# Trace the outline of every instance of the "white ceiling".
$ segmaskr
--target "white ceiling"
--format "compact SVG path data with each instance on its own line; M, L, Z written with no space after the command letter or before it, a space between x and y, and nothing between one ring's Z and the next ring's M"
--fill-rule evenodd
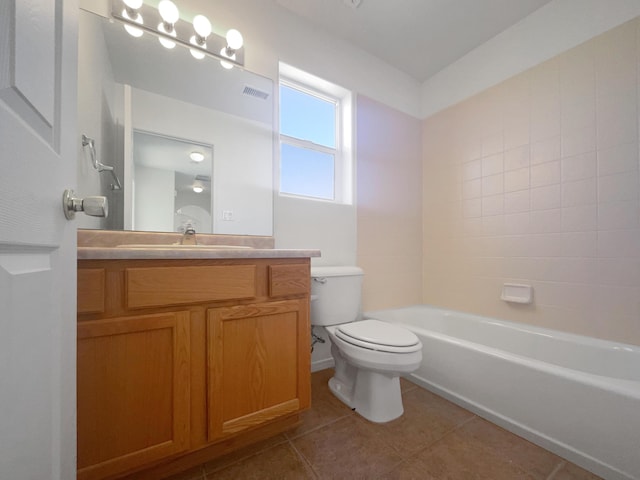
M334 35L338 36L403 71L421 83L478 46L519 21L552 0L362 0L358 8L349 6L359 0L273 0L279 5Z

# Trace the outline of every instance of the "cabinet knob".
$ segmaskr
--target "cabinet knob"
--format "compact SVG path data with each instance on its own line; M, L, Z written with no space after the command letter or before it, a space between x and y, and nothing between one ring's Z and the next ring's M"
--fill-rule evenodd
M63 192L63 209L65 216L68 220L75 218L75 212L84 212L86 215L98 217L108 217L108 201L106 197L102 196L91 196L83 198L74 197L74 193L73 190L68 189Z

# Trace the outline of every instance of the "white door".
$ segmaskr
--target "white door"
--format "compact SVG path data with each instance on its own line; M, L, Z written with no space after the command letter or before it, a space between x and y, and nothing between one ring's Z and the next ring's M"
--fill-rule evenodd
M78 9L76 0L0 0L0 478L10 480L75 480L75 392L76 226L64 218L62 207L63 189L74 187L76 171L76 86Z

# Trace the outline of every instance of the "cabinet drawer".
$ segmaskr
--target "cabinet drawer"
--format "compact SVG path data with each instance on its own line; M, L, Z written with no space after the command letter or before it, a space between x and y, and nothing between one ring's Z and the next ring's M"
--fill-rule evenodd
M105 269L79 269L77 272L77 311L79 314L86 313L103 313L105 310Z
M296 264L292 265L269 265L269 296L274 297L291 295L308 294L310 287L310 273L309 266L304 264Z
M128 308L138 308L237 299L249 299L256 296L256 265L229 265L224 266L163 267L139 268L125 268L126 302Z

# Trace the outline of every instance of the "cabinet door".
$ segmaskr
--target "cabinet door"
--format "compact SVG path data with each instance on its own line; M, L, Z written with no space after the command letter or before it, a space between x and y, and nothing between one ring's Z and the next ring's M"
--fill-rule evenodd
M78 402L78 480L100 478L129 470L147 463L187 449L189 445L189 395L190 381L189 372L190 350L189 336L190 312L171 312L167 313L85 322L78 324L77 398Z
M310 360L308 299L301 299L224 308L216 308L208 310L208 437L210 441L254 427L276 418L308 408L310 400Z

